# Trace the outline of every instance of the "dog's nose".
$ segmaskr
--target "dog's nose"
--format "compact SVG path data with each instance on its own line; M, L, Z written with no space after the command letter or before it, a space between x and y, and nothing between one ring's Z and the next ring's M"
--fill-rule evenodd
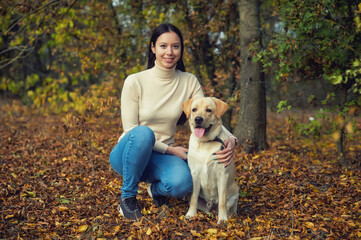
M203 122L203 118L201 117L196 117L195 120L196 125L197 124L201 124Z

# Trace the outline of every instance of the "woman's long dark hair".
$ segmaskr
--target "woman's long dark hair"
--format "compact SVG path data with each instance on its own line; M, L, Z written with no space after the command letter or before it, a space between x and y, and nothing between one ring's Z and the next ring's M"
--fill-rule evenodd
M165 23L160 25L153 31L153 32L149 45L148 64L147 69L154 67L155 63L156 57L152 50L152 43L154 47L156 42L156 41L161 34L168 32L175 32L178 36L180 38L181 44L181 56L177 63L176 68L178 70L185 72L185 67L183 61L183 52L184 48L183 37L180 30L175 26L169 23Z
M181 56L176 65L176 69L181 71L184 72L186 71L185 68L183 61L183 52L184 48L183 37L180 30L175 26L169 23L165 23L160 25L153 31L153 32L149 45L148 64L147 69L153 68L155 64L156 56L152 50L152 43L154 47L156 42L156 41L161 34L168 32L175 32L178 36L180 38L181 44ZM182 113L180 117L177 122L177 125L183 125L186 121L187 119L185 114L182 110Z

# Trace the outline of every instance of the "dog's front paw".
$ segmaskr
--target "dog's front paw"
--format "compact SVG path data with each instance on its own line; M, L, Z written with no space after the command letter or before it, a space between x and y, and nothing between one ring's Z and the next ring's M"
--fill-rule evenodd
M227 224L228 219L226 218L218 218L217 224Z
M189 210L185 216L185 219L189 220L195 216L196 212L192 211Z

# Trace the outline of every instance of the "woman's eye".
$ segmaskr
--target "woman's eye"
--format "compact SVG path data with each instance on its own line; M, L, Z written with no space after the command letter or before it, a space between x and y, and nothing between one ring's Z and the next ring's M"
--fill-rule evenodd
M207 112L211 113L213 111L210 109L206 109L206 113Z
M181 47L178 45L174 45L173 48L178 49Z
M197 108L193 108L192 111L193 112L197 111Z
M159 46L162 48L166 48L166 45L163 44Z

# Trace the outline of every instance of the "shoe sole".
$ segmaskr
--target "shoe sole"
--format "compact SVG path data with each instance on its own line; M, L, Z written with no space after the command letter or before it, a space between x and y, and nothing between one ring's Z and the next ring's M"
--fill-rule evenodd
M121 207L122 206L118 205L118 209L117 209L121 216L125 218L134 222L138 220L139 219L135 219L127 218L125 217Z
M150 184L149 186L148 184L147 191L149 195L153 200L153 202L156 206L156 207L160 207L164 205L168 205L168 200L167 203L163 203L162 205L158 206L157 206L158 205L154 203L153 194L152 196L151 188L152 184Z
M148 184L147 191L148 193L151 198L153 198L153 196L151 190L151 185L152 187L151 183L149 186Z
M117 208L118 211L121 215L122 216L124 217L124 214L122 210L120 205L118 205L118 210Z

